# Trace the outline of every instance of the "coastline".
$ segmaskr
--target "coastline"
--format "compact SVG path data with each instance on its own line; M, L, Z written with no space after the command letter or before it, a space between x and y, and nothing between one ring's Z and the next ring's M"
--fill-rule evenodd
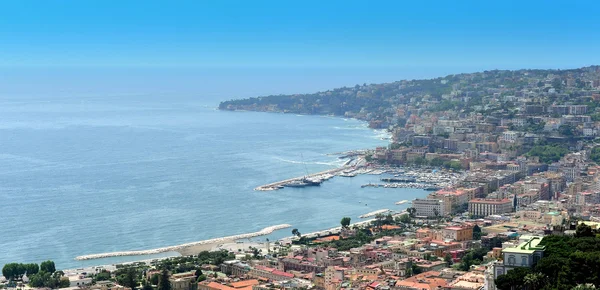
M202 251L214 251L225 250L235 252L239 249L247 249L249 245L258 248L266 248L266 242L246 241L241 242L231 239L222 238L219 242L188 245L176 251L182 256L196 255ZM107 264L91 266L81 268L61 269L66 272L76 272L82 269L112 268L116 265L124 265L140 263L146 263L148 264L154 261L169 259L178 256L167 256L169 257L153 258L142 258L130 261L119 263ZM302 235L303 237L312 238L317 238L322 236L335 235L340 233L342 229L341 225L336 227L310 232ZM366 219L356 222L350 224L349 227L362 226L367 225L376 220L374 217L370 219ZM289 236L276 240L281 243L290 243L297 237L293 236ZM391 213L394 217L403 215L409 213L405 210L397 211L389 210L385 210Z
M229 237L224 237L214 242L205 241L195 242L190 245L186 244L155 249L148 250L116 252L108 253L85 255L77 257L79 261L95 259L101 259L107 257L140 256L131 258L135 259L130 261L138 261L150 258L145 255L151 255L154 253L158 253L173 252L172 257L176 256L175 252L184 255L199 254L197 252L215 250L219 248L219 246L230 243L235 244L236 240ZM365 131L369 131L377 133L373 138L388 143L391 141L389 130L383 129L377 129L369 128L366 121L350 117L312 114L303 114L306 116L321 117L331 119L341 119L348 122L350 120L362 123L363 124L356 127L364 128ZM97 264L115 264L132 263L130 262L105 263L101 262ZM336 164L333 169L340 169L344 167L343 165L338 165ZM315 232L317 233L335 230L336 228ZM287 114L282 112L277 112L281 114ZM163 258L154 258L157 259L165 259ZM339 151L331 151L335 153ZM247 111L250 112L257 112L255 111ZM385 135L384 138L380 136ZM243 243L250 243L246 241Z
M203 248L211 247L217 244L221 244L242 239L246 239L269 234L277 230L284 229L292 226L288 224L281 224L279 225L270 226L263 229L261 231L224 237L211 239L171 246L146 250L123 251L103 253L83 255L75 257L75 260L85 260L106 258L128 256L139 256L169 252L177 252L182 251L186 253L192 250L200 249L201 252Z
M269 227L258 232L217 238L178 245L145 250L123 251L82 255L74 259L80 261L85 260L100 259L113 257L134 256L142 256L168 252L176 252L183 256L190 255L194 255L202 251L218 250L222 246L228 244L235 244L237 240L270 234L273 230L266 231ZM317 114L302 114L287 112L257 111L247 110L223 110L216 108L220 111L241 112L280 113L278 114L290 114L328 118L333 118L354 120L363 123L365 127L376 132L385 134L385 137L378 138L389 143L392 141L391 131L388 129L375 129L368 126L368 121L351 117ZM309 237L334 232L339 232L342 227L335 227L330 229L316 231L304 235ZM355 223L352 225L362 225L373 221L373 218ZM344 170L346 166L342 165L329 170L337 171ZM285 228L292 226L288 224L273 226ZM290 238L283 238L279 241L285 241Z
M245 112L264 113L281 114L303 116L309 116L327 118L333 118L354 120L360 122L365 123L366 127L371 130L378 131L382 131L386 133L387 137L385 138L382 137L381 140L386 140L390 144L393 140L392 131L388 128L372 128L368 126L368 120L365 120L354 117L350 117L338 115L316 114L309 114L292 112L261 110L234 109L222 109L217 106L214 110L225 112Z

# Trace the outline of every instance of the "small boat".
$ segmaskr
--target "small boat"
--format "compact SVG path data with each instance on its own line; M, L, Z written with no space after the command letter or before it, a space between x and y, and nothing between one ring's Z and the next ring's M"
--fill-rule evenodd
M287 187L305 187L310 185L301 181L293 181L288 183L287 183L282 186Z
M380 180L384 182L400 182L405 183L416 182L416 179L414 178L381 178Z

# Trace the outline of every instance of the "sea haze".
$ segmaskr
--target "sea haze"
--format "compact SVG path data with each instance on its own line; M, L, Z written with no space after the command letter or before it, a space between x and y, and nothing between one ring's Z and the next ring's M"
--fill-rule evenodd
M199 101L193 98L175 99L169 96L131 96L127 97L0 99L0 191L2 230L0 237L0 265L11 262L40 262L48 259L55 260L59 269L118 262L141 258L133 257L74 262L74 256L103 252L154 248L255 231L274 224L289 223L304 233L338 225L342 216L350 216L356 222L359 215L382 208L399 209L406 207L393 205L395 201L423 196L422 190L360 188L361 184L377 181L380 176L336 177L319 187L262 192L252 190L258 185L339 166L343 161L327 153L387 145L385 132L367 129L365 122L340 118L286 114L217 111L218 101ZM290 229L271 234L270 239L290 236Z

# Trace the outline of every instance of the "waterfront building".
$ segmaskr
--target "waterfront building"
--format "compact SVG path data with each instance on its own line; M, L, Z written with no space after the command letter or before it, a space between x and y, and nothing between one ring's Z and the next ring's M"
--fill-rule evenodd
M78 274L76 275L68 275L67 277L69 280L70 287L81 287L85 286L93 284L92 283L92 278L90 277L85 277L85 275Z
M412 203L416 211L416 216L431 217L443 216L449 213L445 209L444 200L434 199L415 199Z
M505 198L506 199L494 199L476 198L469 201L468 209L469 213L475 216L484 216L495 215L512 212L513 210L513 200Z

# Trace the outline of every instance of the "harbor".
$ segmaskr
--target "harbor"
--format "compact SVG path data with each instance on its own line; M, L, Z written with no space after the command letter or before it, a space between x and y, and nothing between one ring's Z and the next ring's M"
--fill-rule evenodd
M361 157L349 159L342 167L327 170L316 173L275 182L256 187L254 190L259 191L272 191L286 188L287 187L299 187L318 186L322 183L336 176L349 178L364 174L373 175L378 175L387 174L392 176L379 179L384 183L373 183L363 184L361 188L369 187L382 188L413 188L433 191L451 186L462 178L462 173L436 169L434 168L408 168L384 166L368 163Z
M421 189L431 191L440 190L438 189L444 188L443 187L435 185L420 183L408 182L410 183L386 183L384 184L370 183L362 185L361 184L361 188L369 187L380 188L408 188Z
M285 187L299 187L320 185L324 181L328 180L347 168L341 167L320 172L301 177L297 177L276 182L260 186L253 189L256 191L271 191L281 189Z

